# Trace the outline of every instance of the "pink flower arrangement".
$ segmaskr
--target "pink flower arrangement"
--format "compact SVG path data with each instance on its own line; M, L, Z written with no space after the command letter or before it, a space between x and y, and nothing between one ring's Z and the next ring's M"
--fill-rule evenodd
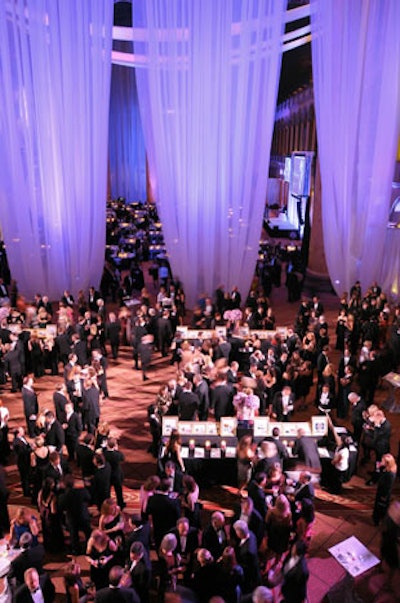
M223 316L224 320L235 322L241 320L243 315L242 314L241 310L237 308L234 309L225 311Z

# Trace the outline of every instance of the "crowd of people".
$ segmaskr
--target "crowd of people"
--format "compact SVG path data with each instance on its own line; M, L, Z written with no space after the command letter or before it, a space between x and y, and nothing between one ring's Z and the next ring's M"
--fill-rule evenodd
M300 432L290 446L304 467L296 481L286 477L284 463L289 454L276 429L259 443L246 433L239 440L237 449L238 505L231 522L218 510L206 521L199 500L199 486L185 468L179 433L173 433L167 442L162 441L161 429L162 417L171 413L184 421L213 420L236 415L239 430L248 431L256 415L269 416L271 421L288 422L308 407L312 414L328 415L332 433L325 444L332 449L332 472L326 486L337 493L348 476L350 443L361 452L359 462L373 466L368 484L377 484L372 520L376 525L394 520L388 512L397 468L390 446L391 424L374 400L379 378L399 365L400 308L392 310L376 282L363 296L358 282L340 301L335 346L342 356L336 368L329 358L333 343L320 298L302 299L293 325L284 336L275 331L276 319L264 292L252 291L244 302L236 286L229 293L219 286L212 297L201 294L190 318L190 326L198 331L197 338L190 342L175 336L178 326L187 320L183 287L166 270L162 274L155 303L144 286L137 292L138 303L129 309L121 296L119 309L107 312L105 301L93 286L76 300L65 290L56 311L45 296L38 294L31 306L17 299L14 307L2 302L0 337L1 362L0 383L21 397L26 424L17 427L10 447L8 409L0 404L0 463L5 465L14 453L24 495L37 509L37 514L22 506L10 523L8 519L6 480L1 476L2 530L11 544L24 550L13 562L8 576L17 603L39 587L46 602L54 599L54 587L43 569L45 554L65 551L75 556L85 553L90 569L90 584L85 584L77 561L70 563L64 579L68 600L109 601L108 594L118 587L124 600L149 602L151 588L156 587L160 601L177 592L183 600L210 601L273 601L277 591L286 603L301 603L306 597L308 575L307 560L315 514L313 476L321 471L316 443ZM134 368L142 371L143 380L149 379L155 352L176 367L176 376L162 385L148 413L152 436L151 451L157 459L157 470L140 489L140 514L129 517L124 511L123 472L124 456L102 415L102 402L109 397L107 381L108 356L118 360L120 343L131 345ZM62 366L62 376L54 391L52 406L44 408L39 404L34 382L47 373L57 377ZM351 438L337 436L332 416L352 424ZM226 326L226 333L203 340L200 330ZM94 522L89 506L96 505L100 515ZM261 339L253 330L271 331L271 335ZM132 281L123 279L123 290ZM150 560L153 549L157 560Z

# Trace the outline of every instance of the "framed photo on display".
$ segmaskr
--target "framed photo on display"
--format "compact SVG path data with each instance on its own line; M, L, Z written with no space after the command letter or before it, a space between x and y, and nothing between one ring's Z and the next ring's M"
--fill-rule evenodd
M268 431L269 417L255 417L254 420L254 437L264 437L268 435Z
M326 416L312 416L311 418L312 432L312 436L319 437L326 435L327 435L328 431L328 420Z
M165 416L162 420L162 435L165 436L170 436L173 429L178 429L179 421L179 420L178 416Z
M234 417L221 417L220 422L220 436L223 437L234 437L236 436L237 424L237 419Z

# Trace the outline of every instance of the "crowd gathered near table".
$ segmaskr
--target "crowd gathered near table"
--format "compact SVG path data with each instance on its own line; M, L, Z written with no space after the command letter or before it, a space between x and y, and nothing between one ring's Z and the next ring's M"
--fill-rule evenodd
M2 469L0 479L0 530L5 540L4 595L15 601L53 601L55 588L43 567L47 554L72 554L64 575L67 601L110 601L110 590L119 589L124 601L168 600L173 594L187 601L305 602L309 572L307 565L315 520L315 489L322 488L339 497L359 463L372 468L367 484L377 489L370 521L382 528L382 554L392 579L400 567L396 544L400 536L399 503L391 498L397 471L388 412L375 403L375 392L383 376L396 371L400 361L400 307L392 307L376 282L365 293L358 282L341 298L335 329L325 319L323 304L317 295L299 301L292 326L279 327L279 308L271 308L266 290L277 277L277 257L266 259L272 280L259 277L254 288L244 300L236 287L227 292L222 285L209 295L201 293L194 309L187 311L183 284L173 278L165 254L149 247L150 215L143 213L144 227L132 233L125 224L118 238L116 219L125 215L119 203L108 212L110 242L101 287L79 292L77 299L65 290L56 304L39 292L29 304L19 295L17 283L0 278L0 387L20 397L25 421L9 433L9 410L0 402L0 462L4 467L15 459L26 504L9 521L7 475ZM124 453L102 414L102 400L108 399L107 364L118 359L122 345L132 350L133 367L140 371L143 382L150 379L155 356L176 367L175 377L166 380L148 410L154 473L139 488L140 512L128 516L125 510L123 475ZM201 488L211 483L226 483L226 471L214 475L216 463L231 460L238 503L231 518L218 509L209 516L202 509ZM41 408L34 385L45 375L60 376L50 406ZM126 269L117 267L127 259L114 251L123 238L133 250ZM83 579L77 556L84 553L90 569L90 583ZM305 410L314 418L313 427L297 418ZM145 285L144 266L153 280L151 295ZM341 359L335 367L329 356L334 347ZM320 424L326 427L318 436L312 431ZM94 518L89 508L96 506L99 514Z

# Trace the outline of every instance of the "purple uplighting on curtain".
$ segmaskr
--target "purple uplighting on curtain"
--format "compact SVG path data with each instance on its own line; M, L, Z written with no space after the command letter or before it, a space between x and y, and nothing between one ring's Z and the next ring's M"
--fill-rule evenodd
M134 69L113 64L111 81L109 129L109 154L111 193L114 199L121 196L125 198L127 202L137 201L146 202L146 157L143 133L138 102Z
M136 71L139 101L153 190L162 222L167 249L173 272L184 284L188 301L191 305L201 292L212 293L220 283L229 290L236 284L244 296L248 292L255 269L265 203L270 149L281 60L281 38L286 0L223 0L216 2L212 0L138 0L133 3L133 25L140 36L134 36L134 51L137 58Z
M325 252L331 281L338 295L348 290L358 278L364 290L375 280L382 282L388 275L384 273L388 264L384 248L399 129L400 109L400 3L396 0L311 0L313 77L322 186L322 211Z
M65 288L74 293L100 281L104 261L107 170L107 149L113 4L96 0L0 0L0 88L3 92L0 107L0 217L12 275L17 280L20 292L31 299L37 291L53 299L60 299Z

